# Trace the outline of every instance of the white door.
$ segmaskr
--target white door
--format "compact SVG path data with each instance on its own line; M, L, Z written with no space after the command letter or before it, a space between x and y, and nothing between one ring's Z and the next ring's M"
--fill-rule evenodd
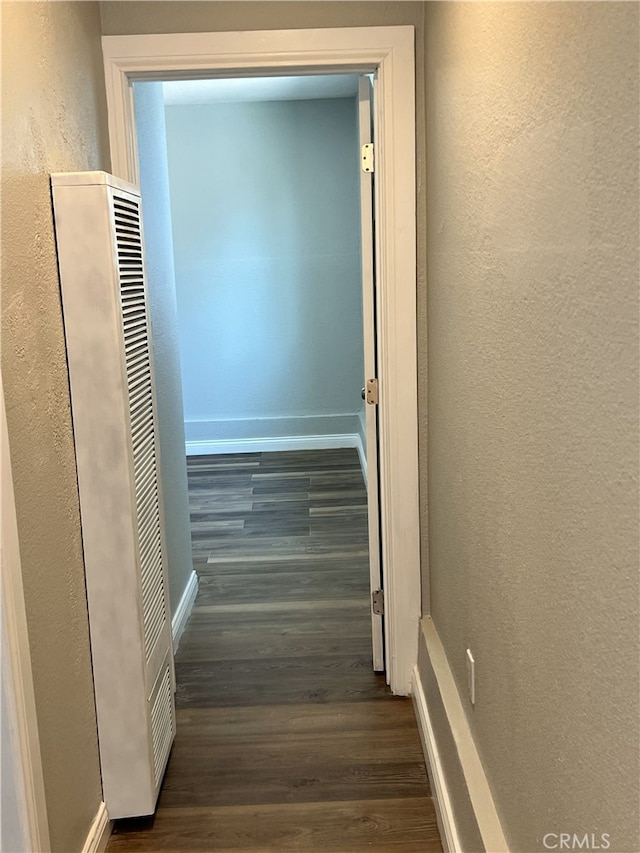
M380 530L378 472L377 405L371 398L376 396L368 385L370 381L377 378L376 349L375 270L373 222L373 176L370 165L363 162L360 169L362 281L364 354L364 367L365 375L363 379L365 404L368 522L373 660L374 671L384 671L383 616L374 612L374 595L381 587ZM372 114L372 86L369 77L365 76L359 79L358 103L359 135L360 151L363 152L363 146L373 143Z

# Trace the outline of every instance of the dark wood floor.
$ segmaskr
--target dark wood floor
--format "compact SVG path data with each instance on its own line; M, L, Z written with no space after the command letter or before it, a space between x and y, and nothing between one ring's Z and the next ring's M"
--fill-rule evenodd
M154 819L117 824L107 851L231 851L239 853L399 851L441 851L441 847L411 701L391 696L383 676L374 674L371 666L366 495L355 450L335 450L192 457L188 461L194 564L199 577L199 595L176 657L178 730Z

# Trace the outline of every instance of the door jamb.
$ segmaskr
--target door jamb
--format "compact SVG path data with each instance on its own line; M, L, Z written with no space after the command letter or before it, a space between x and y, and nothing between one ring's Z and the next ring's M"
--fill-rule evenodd
M375 199L378 307L379 418L381 539L385 596L385 637L387 678L394 694L409 695L417 654L420 607L420 557L417 424L416 266L415 95L414 28L409 26L198 33L150 34L102 37L113 174L139 184L132 88L133 81L148 80L332 73L377 73L374 95L374 122L376 129L376 179Z

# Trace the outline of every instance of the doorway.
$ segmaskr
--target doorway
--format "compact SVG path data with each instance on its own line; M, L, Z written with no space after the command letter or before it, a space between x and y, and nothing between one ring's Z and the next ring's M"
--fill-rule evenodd
M413 28L406 27L317 30L122 36L103 37L113 172L137 184L138 178L131 88L133 80L212 76L249 76L278 73L377 73L378 86L374 109L378 138L378 177L375 196L378 291L378 355L380 390L380 433L381 533L386 601L385 639L388 651L387 664L389 683L394 693L407 696L416 662L420 598L417 430L415 196L415 129Z
M363 469L369 471L369 514L372 590L380 589L376 439L375 408L360 396L365 375L375 377L371 174L360 170L360 148L371 141L369 81L354 75L315 76L134 83L134 95L140 176L144 207L147 261L153 283L149 297L154 337L158 334L156 377L163 469L177 448L163 442L163 431L183 429L164 416L183 397L187 455L346 448L358 449ZM172 522L167 547L176 533L176 517L183 509L176 496L176 475L164 479L166 508ZM381 614L372 614L374 670L383 670ZM174 610L184 587L172 579L182 555L172 553L170 579ZM167 280L175 265L177 287ZM361 239L368 258L361 264Z

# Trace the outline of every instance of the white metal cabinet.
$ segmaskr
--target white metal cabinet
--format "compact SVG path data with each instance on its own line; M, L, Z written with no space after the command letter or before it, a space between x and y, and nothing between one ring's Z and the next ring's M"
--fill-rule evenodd
M160 485L152 358L144 263L140 195L136 187L103 172L53 174L51 178L73 416L104 800L111 819L152 813L175 733L174 676Z

